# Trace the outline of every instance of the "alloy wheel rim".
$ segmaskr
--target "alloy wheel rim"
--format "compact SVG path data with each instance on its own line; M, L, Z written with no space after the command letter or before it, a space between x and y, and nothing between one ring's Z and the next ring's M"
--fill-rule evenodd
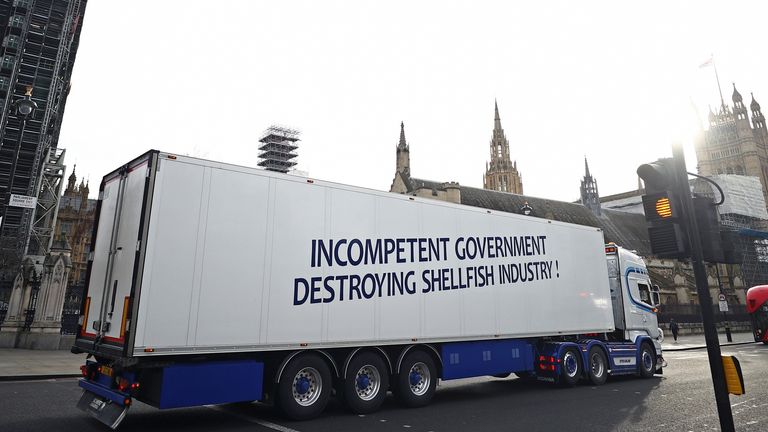
M293 381L292 390L294 400L301 406L310 406L317 402L322 391L322 379L318 370L311 367L305 367L296 374Z
M381 376L377 368L371 365L365 365L358 370L355 379L355 387L357 395L361 400L368 401L372 400L378 395L381 385Z
M410 369L408 377L411 391L414 395L421 396L427 392L430 386L431 378L428 367L422 362L416 362Z

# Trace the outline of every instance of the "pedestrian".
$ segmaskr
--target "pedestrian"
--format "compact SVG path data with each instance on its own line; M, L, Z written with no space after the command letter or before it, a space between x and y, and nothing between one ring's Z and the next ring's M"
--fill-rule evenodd
M670 319L669 327L672 333L675 342L677 342L678 337L679 327L678 323L676 322L674 318Z

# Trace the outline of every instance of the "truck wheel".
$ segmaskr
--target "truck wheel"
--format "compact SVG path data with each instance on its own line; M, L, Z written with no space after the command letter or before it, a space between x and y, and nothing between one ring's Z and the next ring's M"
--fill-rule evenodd
M589 363L587 373L592 384L597 386L605 383L607 379L607 358L603 350L596 346L593 346L590 350L588 355Z
M566 348L562 356L562 359L559 383L566 387L570 387L576 385L582 374L582 368L579 353L575 348Z
M407 407L419 407L427 405L431 400L435 392L437 377L435 365L431 357L426 353L422 351L415 351L406 355L401 365L399 374L396 377L396 396L400 403Z
M294 420L306 420L317 416L323 411L329 400L331 392L331 375L328 366L321 358L314 354L305 354L291 360L287 365L277 385L277 405L287 418Z
M656 358L655 350L646 342L641 344L640 354L639 371L639 375L643 378L650 378L655 374Z
M389 373L384 362L378 355L368 352L363 352L352 359L348 366L344 382L342 386L342 391L347 406L356 414L365 414L374 412L379 409L386 396L389 385Z

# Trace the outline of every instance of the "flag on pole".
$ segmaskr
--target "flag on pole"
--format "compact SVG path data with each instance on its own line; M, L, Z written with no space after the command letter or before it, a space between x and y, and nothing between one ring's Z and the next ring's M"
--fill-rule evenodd
M709 66L713 64L713 56L710 56L710 58L701 64L700 63L699 68L704 68Z

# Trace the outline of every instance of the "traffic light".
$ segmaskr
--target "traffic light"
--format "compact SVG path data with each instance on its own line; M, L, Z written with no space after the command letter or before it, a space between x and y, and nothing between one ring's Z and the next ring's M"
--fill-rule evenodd
M725 261L717 210L711 198L695 196L693 199L694 212L697 223L698 232L702 247L703 260L712 263L721 263Z
M684 258L689 256L688 244L682 211L683 207L679 194L683 191L687 191L687 181L683 190L680 186L680 176L676 169L672 158L664 158L652 163L641 165L636 172L644 180L646 193L642 198L643 206L648 227L649 238L651 245L651 252L657 256L667 258Z
M729 264L741 264L743 261L743 255L739 247L739 235L737 231L731 230L724 230L720 232L721 238L721 244L723 251L723 255L724 257L722 263Z

